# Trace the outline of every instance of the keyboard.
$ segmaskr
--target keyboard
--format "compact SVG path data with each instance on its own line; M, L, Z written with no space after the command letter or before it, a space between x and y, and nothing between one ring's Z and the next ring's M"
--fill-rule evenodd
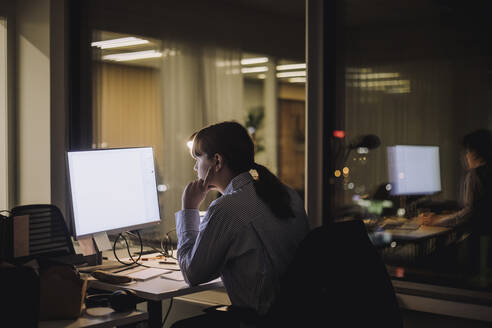
M420 228L421 224L418 224L420 223L410 221L410 222L405 223L397 228L397 229L406 230L416 230Z
M401 218L389 218L385 220L385 222L380 227L386 230L390 229L409 230L416 230L420 228L421 224L416 218L409 219Z

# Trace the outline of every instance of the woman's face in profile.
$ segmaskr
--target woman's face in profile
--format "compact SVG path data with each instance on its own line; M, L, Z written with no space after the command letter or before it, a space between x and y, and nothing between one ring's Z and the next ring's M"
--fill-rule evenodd
M198 174L198 178L201 179L205 179L206 176L209 169L212 165L213 161L211 159L210 160L206 154L202 154L204 155L197 156L195 157L196 163L195 161L194 169Z

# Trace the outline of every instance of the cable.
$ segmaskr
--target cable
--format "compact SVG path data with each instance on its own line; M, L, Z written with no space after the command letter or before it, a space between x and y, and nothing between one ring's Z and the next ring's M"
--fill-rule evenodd
M135 234L131 232L126 232L127 234L132 235L136 237L138 237L140 244L140 250L138 258L135 260L132 255L131 253L129 244L127 238L122 234L124 233L120 233L115 240L113 246L113 253L116 260L120 263L126 266L130 267L136 265L136 266L140 266L148 268L156 268L156 267L143 264L138 262L140 259L142 255L143 249L143 244L142 239L138 231L136 234ZM119 238L123 239L126 245L127 250L129 257L132 262L130 263L126 263L119 259L116 253L116 245ZM178 269L168 269L166 270L176 271L180 269ZM117 272L120 272L124 270L121 270ZM162 254L166 256L168 255Z
M164 327L164 325L167 319L171 309L173 305L173 300L175 299L171 298L170 300L170 304L167 311L165 316L162 322L162 326L160 327Z
M173 256L172 252L173 250L170 236L168 235L172 232L176 230L177 229L173 229L169 231L165 234L165 236L161 239L160 246L161 244L161 249L152 246L148 246L148 247L157 252L167 257L174 259L177 259ZM137 231L138 236L132 232L128 231L127 234L132 235L139 238L141 245L141 249L140 254L141 256L143 251L142 244L142 240L140 236Z
M165 235L161 240L161 247L163 250L165 254L164 255L173 259L176 259L172 254L173 249L172 248L171 239L168 234L177 229L173 229L169 231L165 234ZM166 244L164 245L163 246L163 241L166 240ZM171 253L169 253L169 246L171 249Z
M146 266L137 262L141 259L141 254L143 250L143 245L141 237L139 233L137 232L138 237L140 242L140 252L138 258L135 260L131 254L129 244L127 238L122 234L124 233L120 233L115 240L113 246L113 253L115 258L118 262L127 266L135 265ZM126 263L119 259L119 258L116 253L116 245L119 238L123 239L126 245L127 251L132 262L133 263Z

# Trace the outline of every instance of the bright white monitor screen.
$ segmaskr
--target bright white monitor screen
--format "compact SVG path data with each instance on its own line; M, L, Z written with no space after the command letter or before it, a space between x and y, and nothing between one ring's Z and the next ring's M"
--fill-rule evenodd
M143 148L110 149L68 152L68 163L75 233L75 237L77 238L101 232L117 232L140 229L160 222L159 209L155 174L153 150L150 146Z
M439 147L435 146L416 146L396 145L398 146L387 147L388 167L389 178L391 185L391 195L420 195L433 194L441 191L440 165L439 158Z

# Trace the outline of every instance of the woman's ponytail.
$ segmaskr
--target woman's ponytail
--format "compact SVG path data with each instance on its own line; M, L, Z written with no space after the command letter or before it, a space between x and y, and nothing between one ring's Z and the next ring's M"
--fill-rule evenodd
M258 174L258 178L254 182L255 190L258 195L267 205L274 214L277 217L281 219L287 219L294 216L290 203L291 201L290 196L286 188L275 175L268 170L265 166L255 163L251 166Z

